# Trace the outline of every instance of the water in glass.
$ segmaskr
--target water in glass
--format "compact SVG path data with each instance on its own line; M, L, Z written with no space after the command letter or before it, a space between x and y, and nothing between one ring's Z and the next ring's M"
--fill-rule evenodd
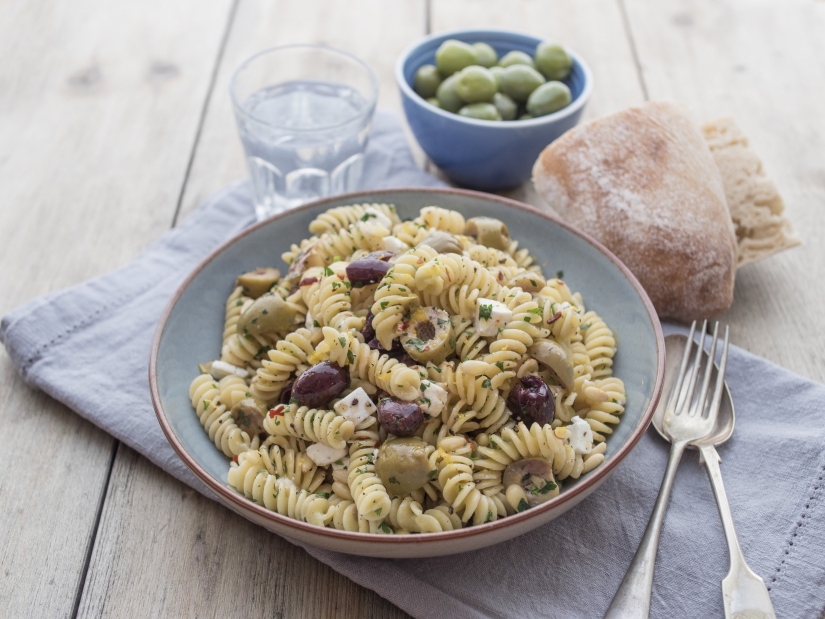
M254 92L243 104L243 110L235 112L254 187L256 210L259 219L312 200L357 189L363 170L363 153L369 134L371 115L363 113L368 104L358 92L345 85L313 80L294 81L267 87Z

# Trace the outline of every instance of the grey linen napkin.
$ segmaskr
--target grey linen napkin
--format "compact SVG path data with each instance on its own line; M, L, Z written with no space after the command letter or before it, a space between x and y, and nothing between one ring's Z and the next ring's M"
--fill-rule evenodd
M212 249L254 221L249 184L243 181L219 192L127 266L86 283L33 300L2 318L0 337L22 377L139 452L183 482L210 496L209 492L182 463L164 437L153 412L148 388L147 367L152 336L161 312L179 283ZM515 540L466 554L423 560L384 560L347 556L298 543L316 558L419 618L466 617L602 617L635 551L654 504L670 447L650 429L609 480L583 503L552 522ZM825 388L733 346L727 376L738 414L736 434L719 449L726 485L743 549L753 569L766 580L779 618L821 618L825 604ZM679 470L660 542L651 612L653 618L723 617L720 582L729 568L725 542L708 480L695 452L688 452ZM364 187L437 186L442 183L416 168L397 120L390 114L377 114L367 157Z

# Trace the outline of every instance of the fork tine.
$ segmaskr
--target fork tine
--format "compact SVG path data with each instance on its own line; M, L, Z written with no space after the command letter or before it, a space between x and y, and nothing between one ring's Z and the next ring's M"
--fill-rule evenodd
M680 400L674 413L678 415L687 410L689 411L693 397L704 351L704 342L707 331L708 320L704 320L692 368L687 388L684 393L684 398Z
M719 410L725 386L725 376L728 357L729 341L729 326L726 326L722 354L718 370L715 388L710 406L708 408L708 419L715 419Z
M694 338L697 322L694 320L691 325L691 327L679 369L676 382L671 391L667 405L665 410L675 410L681 393L684 380L689 362L691 348Z
M714 329L710 352L706 364L704 376L699 398L693 404L690 410L690 415L702 415L705 407L712 371L714 364L715 354L718 338L719 322L715 322ZM704 342L702 342L701 348L704 352Z

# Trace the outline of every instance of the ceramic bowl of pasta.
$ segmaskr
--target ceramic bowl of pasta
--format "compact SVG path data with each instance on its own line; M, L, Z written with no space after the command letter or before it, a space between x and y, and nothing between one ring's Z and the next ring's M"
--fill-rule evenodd
M664 365L662 332L651 302L630 272L602 246L564 223L529 206L498 197L463 190L413 189L356 193L316 202L256 224L213 252L180 287L160 321L149 362L153 402L163 429L179 455L228 507L275 533L337 551L377 557L427 557L466 551L498 543L534 529L575 506L599 487L646 430L660 395Z

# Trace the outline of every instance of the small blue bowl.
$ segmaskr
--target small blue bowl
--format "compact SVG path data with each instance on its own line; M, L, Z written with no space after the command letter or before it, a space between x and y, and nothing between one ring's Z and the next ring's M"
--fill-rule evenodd
M426 102L412 88L416 72L423 64L435 64L435 51L446 39L456 39L469 43L484 42L492 46L500 57L512 50L520 50L532 56L541 38L510 31L490 29L472 29L442 33L425 38L409 47L396 62L396 76L407 121L421 147L435 164L453 181L463 186L484 190L496 190L517 186L530 179L533 163L547 145L577 124L593 89L593 76L587 64L571 50L567 49L574 62L571 73L564 81L571 90L572 103L555 113L531 120L499 122L475 120L444 111Z

